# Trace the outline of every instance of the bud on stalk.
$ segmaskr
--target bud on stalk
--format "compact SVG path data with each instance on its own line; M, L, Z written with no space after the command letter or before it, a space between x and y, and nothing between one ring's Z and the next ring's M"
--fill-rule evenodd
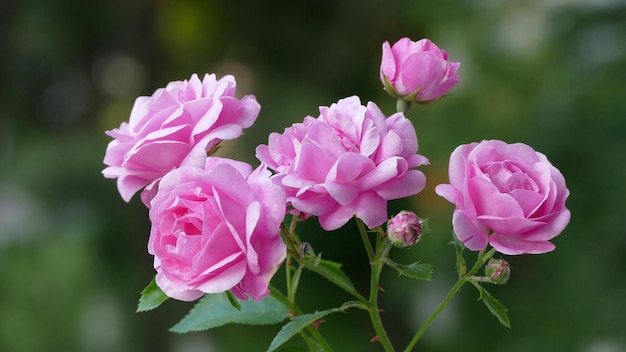
M406 211L402 211L387 222L387 233L388 237L393 244L398 247L408 247L412 246L418 242L422 233L422 224L416 214Z
M491 258L488 262L485 267L485 274L489 282L496 284L505 284L509 280L510 276L510 265L505 260L501 259L495 259Z

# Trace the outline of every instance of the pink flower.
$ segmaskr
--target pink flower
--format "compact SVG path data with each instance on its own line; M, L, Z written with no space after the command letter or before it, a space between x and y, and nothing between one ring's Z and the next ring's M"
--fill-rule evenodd
M414 42L407 38L402 38L391 47L388 41L382 44L382 57L380 71L380 78L385 88L391 95L401 97L407 100L424 103L440 98L458 83L459 78L456 74L460 63L448 61L448 52L440 49L428 39L424 39Z
M418 143L413 125L399 112L387 118L375 104L371 102L362 107L359 97L353 96L339 101L329 107L320 107L319 118L306 117L302 123L297 123L286 129L283 134L271 133L268 145L261 145L256 148L257 157L277 173L273 179L286 190L289 202L297 211L318 216L321 226L328 231L340 228L355 215L371 228L381 225L387 220L387 201L417 194L425 186L425 177L422 172L412 169L418 166L427 164L428 160L417 153Z
M482 250L489 244L503 254L515 255L527 253L536 254L552 251L555 247L549 240L560 234L570 221L570 212L564 205L569 194L563 175L547 160L546 156L521 143L511 144L495 140L458 146L450 157L449 175L450 183L436 186L436 193L456 205L452 220L455 233L459 240L470 250Z
M204 76L202 82L195 73L189 80L170 82L167 87L156 90L152 96L137 98L131 112L129 123L123 122L119 128L105 132L115 139L108 144L104 162L108 167L103 170L105 178L117 178L117 187L123 199L128 202L135 192L161 177L171 170L183 165L202 166L209 150L222 140L234 139L242 135L242 129L252 126L259 113L260 107L254 96L246 96L239 100L235 98L236 84L234 76L226 76L219 80L213 74Z
M154 267L157 271L156 284L170 297L185 301L195 300L206 293L217 293L229 290L240 299L252 298L259 301L269 294L268 283L286 257L286 247L280 236L280 225L284 218L286 203L284 191L269 179L271 174L263 165L253 171L249 164L220 158L208 157L204 169L186 166L172 170L161 179L156 196L152 199L149 214L152 224L147 251L154 256Z

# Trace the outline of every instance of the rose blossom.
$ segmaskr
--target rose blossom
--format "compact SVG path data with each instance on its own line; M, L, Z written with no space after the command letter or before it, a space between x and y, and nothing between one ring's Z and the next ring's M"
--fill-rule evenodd
M234 139L242 135L242 129L252 126L259 113L260 107L254 96L246 96L241 99L235 98L236 84L234 77L229 75L217 80L214 74L204 76L202 82L195 73L189 80L171 82L164 88L157 89L152 96L137 98L132 109L128 123L124 122L117 128L105 133L115 139L108 144L104 161L109 166L102 171L106 178L117 178L117 187L123 199L128 202L135 192L161 177L174 168L184 165L202 166L209 150L222 140Z
M340 100L329 107L320 107L320 116L316 118L307 116L302 123L297 123L286 129L283 134L271 133L268 144L258 146L256 150L258 158L276 172L274 180L286 190L289 204L299 212L318 216L321 226L328 231L340 228L352 217L356 215L370 228L383 224L387 219L387 201L410 196L420 192L425 184L425 177L422 172L412 169L418 166L427 164L428 160L417 153L418 143L413 125L399 112L387 118L372 101L363 107L357 95Z
M570 221L570 212L564 205L569 194L563 175L547 160L546 156L521 143L511 144L496 140L490 140L458 146L450 156L449 176L450 184L437 185L435 192L456 205L453 217L453 225L457 238L471 250L482 250L489 244L501 253L513 255L526 253L535 254L552 251L555 247L549 240L560 234Z
M286 247L280 236L280 225L284 218L286 203L284 191L269 180L270 173L263 165L253 171L249 164L226 159L208 157L204 169L186 166L172 170L161 179L156 196L151 201L149 216L152 224L147 251L154 256L154 267L157 271L156 283L169 297L186 301L194 300L206 293L217 293L229 290L240 299L252 298L259 301L269 294L268 283L286 257Z
M380 73L381 81L390 95L401 97L407 100L423 103L437 99L444 95L458 83L459 79L456 73L461 63L448 61L448 53L444 50L439 49L434 43L427 39L423 39L416 42L412 41L408 38L402 38L392 46L387 42L383 43Z

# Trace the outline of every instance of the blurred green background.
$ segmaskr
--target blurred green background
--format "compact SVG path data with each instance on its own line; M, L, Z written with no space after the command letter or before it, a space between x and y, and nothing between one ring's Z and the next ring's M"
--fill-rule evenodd
M626 4L623 0L496 1L492 0L339 2L327 0L265 1L136 0L0 0L0 351L264 351L280 327L228 326L207 332L178 335L166 331L191 309L191 303L169 301L153 312L136 314L138 294L153 276L151 257L145 252L149 228L147 212L137 197L126 205L116 191L115 182L101 177L102 161L109 138L102 133L128 119L134 99L176 80L186 79L193 73L235 74L240 95L255 94L263 108L255 125L239 140L225 143L220 155L255 163L254 146L267 142L267 136L344 97L356 94L364 101L374 100L388 115L394 111L395 101L383 92L378 76L382 41L429 37L460 63L461 83L443 101L410 110L420 141L420 153L429 157L432 165L422 168L428 178L427 189L412 199L390 204L390 213L407 207L430 219L431 232L413 249L393 252L392 257L406 263L420 259L435 266L433 282L416 282L389 271L384 272L382 302L384 320L397 347L403 348L455 281L450 219L452 206L434 194L434 185L447 182L447 157L458 144L488 139L523 142L546 154L565 176L571 193L568 203L573 215L568 229L553 241L558 249L546 255L509 257L513 276L508 284L489 289L508 308L513 329L504 329L477 300L476 290L466 286L417 346L420 351L626 351L626 233L625 229L626 165ZM302 236L327 258L340 261L359 289L366 289L368 277L363 248L352 224L335 233L322 233L311 220L301 227ZM374 334L363 312L332 315L319 327L338 351L378 351L369 341ZM299 298L307 312L336 306L348 297L311 274L304 277Z

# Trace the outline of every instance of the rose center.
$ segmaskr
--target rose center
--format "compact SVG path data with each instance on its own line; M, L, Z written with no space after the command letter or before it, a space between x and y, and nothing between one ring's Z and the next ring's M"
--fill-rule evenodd
M506 162L495 162L489 164L483 171L486 176L489 177L492 182L498 189L502 193L509 193L515 190L527 190L537 192L539 188L534 180L514 163Z

